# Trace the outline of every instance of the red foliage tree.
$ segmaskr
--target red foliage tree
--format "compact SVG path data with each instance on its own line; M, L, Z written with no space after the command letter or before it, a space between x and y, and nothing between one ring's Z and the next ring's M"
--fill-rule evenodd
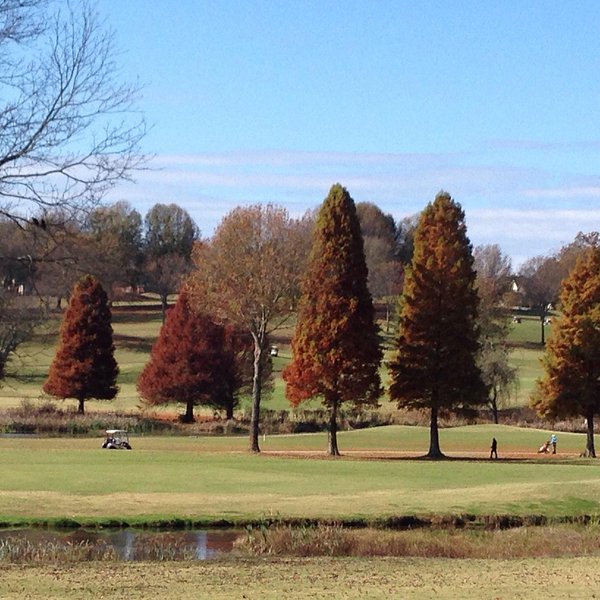
M75 398L79 401L78 410L83 415L85 400L92 398L109 400L114 398L118 390L116 382L119 371L114 355L113 332L111 322L111 314L106 293L95 277L87 275L76 284L61 327L59 347L50 368L48 377L43 387L45 392L59 398Z
M330 411L328 443L328 455L338 455L337 436L337 410L343 402L375 406L382 391L378 369L382 357L371 296L367 287L367 270L360 227L354 202L346 190L337 183L331 189L319 212L307 271L302 287L297 326L292 344L293 360L283 373L287 385L286 394L293 405L313 397L321 397Z
M232 417L236 391L240 384L236 368L236 354L241 343L233 331L216 322L206 314L195 311L190 305L188 294L185 290L180 293L177 303L167 313L166 320L152 349L150 359L138 379L137 388L144 401L152 405L180 402L185 404L186 411L181 420L192 423L194 406L205 405L226 409L228 418Z

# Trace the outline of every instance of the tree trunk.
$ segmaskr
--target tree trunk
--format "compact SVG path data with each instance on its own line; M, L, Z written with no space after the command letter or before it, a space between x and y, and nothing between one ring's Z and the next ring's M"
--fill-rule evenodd
M193 406L194 406L193 401L189 400L186 403L186 410L185 414L183 418L183 422L188 423L193 423L194 421Z
M594 441L594 414L591 410L587 417L586 451L585 452L586 456L592 458L596 458L595 448Z
M493 420L494 424L499 424L497 396L498 396L497 392L494 385L494 387L493 394L491 399L490 400L490 404L492 412Z
M162 324L164 324L166 319L166 311L168 307L168 295L166 294L160 294L161 306L161 310Z
M440 448L439 440L438 417L438 409L437 404L433 403L431 410L430 431L430 444L429 451L427 455L428 458L436 459L445 458Z
M80 399L82 398L78 399L78 413L82 415L84 414L84 407L85 399Z
M254 341L254 354L253 375L252 398L252 408L250 434L250 452L260 452L259 441L260 410L262 377L262 359L264 350L265 340L264 336L253 335Z
M232 420L234 417L234 405L233 400L232 402L228 402L225 408L226 410L226 420Z
M328 436L328 452L327 452L329 456L340 456L340 455L337 443L337 421L338 401L336 397L331 403L330 408L330 414Z
M386 298L385 306L386 304L386 333L389 333L390 329L390 316L391 310L389 301Z

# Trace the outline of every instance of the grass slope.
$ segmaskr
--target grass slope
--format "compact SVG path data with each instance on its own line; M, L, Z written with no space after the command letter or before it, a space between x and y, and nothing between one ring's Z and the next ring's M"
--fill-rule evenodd
M159 332L162 323L159 309L140 305L113 308L113 325L117 360L120 368L119 385L121 390L113 403L91 401L86 404L90 410L100 410L139 411L140 402L135 385L138 377L149 357L151 347ZM17 406L23 398L36 399L41 396L41 390L55 352L60 321L58 316L43 327L31 341L19 347L18 355L11 358L8 368L10 375L0 388L0 407ZM509 401L509 405L518 406L527 404L536 378L541 374L540 358L542 353L539 318L522 316L521 323L513 324L509 339L513 346L511 362L519 371L519 386ZM274 359L274 390L264 398L263 407L284 411L290 407L285 397L285 387L280 373L291 358L290 340L294 328L290 326L278 332L273 340L279 346L279 356ZM394 336L390 334L384 336L389 355L393 346ZM394 410L394 405L387 402L384 397L382 410ZM303 406L307 408L320 406L316 400ZM249 406L249 399L244 399L241 406ZM551 335L551 326L546 326L546 334ZM387 375L383 369L382 378L387 381ZM171 412L177 409L170 407Z
M560 434L558 456L539 457L534 452L540 440L547 438L547 432L499 426L477 426L442 430L442 446L455 460L432 462L413 458L426 451L427 433L423 428L389 427L342 433L339 444L348 457L341 460L325 459L322 453L325 443L324 435L272 436L263 441L264 455L257 456L246 453L246 438L135 438L133 452L100 450L98 439L0 439L0 504L3 517L28 519L66 517L82 520L112 518L151 520L157 518L219 519L246 520L277 516L288 518L369 518L411 514L543 514L549 516L575 515L600 512L600 471L594 462L573 457L583 443L583 435ZM513 459L490 461L486 458L492 433L499 441L500 456L512 449ZM527 460L515 460L513 456L523 456Z

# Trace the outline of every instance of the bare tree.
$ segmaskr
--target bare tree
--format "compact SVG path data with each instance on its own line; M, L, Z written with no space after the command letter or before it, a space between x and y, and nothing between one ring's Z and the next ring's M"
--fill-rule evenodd
M549 307L557 302L559 297L561 284L575 265L577 258L591 247L598 247L600 240L600 236L598 232L593 231L588 233L579 232L573 241L552 254L547 256L537 256L529 259L521 266L520 273L524 301L537 311L540 318L541 344L545 345L545 336L544 327Z
M4 379L9 358L17 349L20 344L30 338L36 325L40 324L44 316L43 307L32 303L28 303L26 299L16 294L12 290L0 289L0 380Z
M397 224L396 245L396 255L402 264L407 265L411 262L414 251L414 241L416 230L420 216L420 212L409 216L405 217Z
M162 322L165 323L169 295L178 292L184 279L192 269L192 262L179 254L167 254L169 255L147 256L144 265L145 287L146 291L151 291L159 295L161 306L161 310Z
M499 409L503 402L510 398L511 392L517 388L517 371L509 365L510 351L507 340L510 330L509 315L504 306L504 300L510 289L512 278L512 270L510 258L503 253L497 244L477 246L473 251L474 267L477 274L476 285L479 301L478 315L479 343L478 364L488 391L488 402L495 424L499 419Z
M52 5L45 0L0 0L0 116L0 214L22 225L29 220L43 228L47 224L37 214L56 208L77 212L92 206L116 183L128 177L132 169L140 164L139 144L145 132L144 120L135 111L136 87L118 82L113 36L88 4L76 9L68 4L53 12Z
M120 201L110 205L97 207L89 215L85 225L86 241L90 251L88 256L83 256L81 262L87 273L93 273L101 282L110 299L114 299L117 292L116 285L133 287L139 282L140 276L142 256L142 219L140 214L125 201Z
M397 253L398 231L394 219L390 214L386 214L374 204L369 202L361 202L356 205L357 214L360 224L368 273L368 282L369 290L374 301L378 302L385 308L386 316L386 331L389 331L391 313L401 290L402 269Z
M90 208L95 207L106 192L121 180L129 179L132 172L143 163L139 145L145 133L145 121L135 107L139 87L119 82L113 35L88 3L56 3L45 0L0 0L0 218L13 223L29 241L25 253L13 244L14 253L0 254L0 263L33 278L40 273L40 264L51 265L52 276L64 278L75 262L65 242L68 230L63 223L75 220L81 221ZM24 340L20 336L9 345L14 346Z

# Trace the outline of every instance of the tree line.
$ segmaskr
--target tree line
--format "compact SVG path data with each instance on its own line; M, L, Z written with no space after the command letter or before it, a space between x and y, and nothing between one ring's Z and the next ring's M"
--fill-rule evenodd
M159 294L165 317L168 294L181 289L170 325L182 357L167 370L160 366L175 354L163 336L157 342L146 378L165 382L163 389L143 392L165 398L185 394L176 384L205 365L212 365L208 378L189 378L200 399L230 407L244 381L252 390L251 449L258 451L261 393L269 378L268 337L292 315L298 315L292 363L285 372L288 397L295 404L317 395L330 410L329 453L337 454L336 415L342 402L374 406L382 389L377 367L382 353L374 320L373 297L384 309L387 332L400 297L395 357L389 365L392 381L389 394L398 405L428 409L431 415L430 457L440 457L436 418L446 411L468 412L486 401L497 419L497 404L515 379L507 360L505 306L533 306L540 320L540 344L545 344L544 324L550 309L559 304L563 314L546 352L544 377L539 383L534 404L543 415L584 415L588 431L587 454L594 456L593 419L597 410L598 362L598 233L583 234L552 255L530 258L516 275L498 246L470 247L461 207L443 192L423 212L398 223L369 202L356 205L345 188L335 184L318 212L295 221L281 208L270 206L241 207L226 216L212 238L198 241L199 231L187 214L175 205L156 205L144 219L126 203L100 207L102 196L144 163L140 148L146 125L136 106L138 87L119 81L113 37L89 5L60 7L43 0L1 0L0 5L0 230L0 377L4 376L7 359L43 319L49 298L70 300L61 331L61 343L46 385L51 394L76 398L82 411L87 397L114 398L118 368L114 362L109 302L125 287L143 287ZM42 303L24 302L30 289ZM202 346L198 337L214 340ZM192 399L185 412L191 418ZM199 356L188 351L198 345ZM73 374L72 386L63 378Z
M225 217L211 238L193 244L191 272L184 278L176 305L169 313L137 386L142 397L151 404L177 400L186 404L185 420L193 420L193 405L203 404L223 409L230 418L243 385L252 393L250 449L259 452L261 391L269 378L270 335L293 317L297 320L292 341L292 360L283 373L287 396L292 406L317 397L329 411L328 454L339 455L337 440L337 412L345 402L361 408L377 406L383 393L380 371L382 356L381 331L376 321L367 260L364 214L368 214L372 237L385 230L390 250L397 242L388 218L381 213L385 229L373 227L376 213L372 205L357 206L346 189L336 183L316 213L292 220L285 209L268 204L237 208ZM411 262L405 265L392 253L380 255L396 266L396 299L399 303L393 358L386 364L391 378L388 397L400 407L430 412L430 458L444 457L439 444L438 419L447 414L473 415L476 410L488 404L497 423L499 401L515 382L515 371L508 365L508 304L519 291L507 259L496 246L473 248L467 235L464 211L450 195L442 191L420 214L411 237ZM579 235L573 244L561 250L560 259L576 257L569 276L560 284L562 317L546 355L546 377L538 383L534 404L540 413L554 416L584 414L589 430L587 452L593 456L593 420L597 405L586 385L598 385L592 368L574 367L578 360L594 363L594 339L600 292L589 282L598 279L597 264L591 259L598 250L597 235ZM569 283L584 263L577 285ZM570 317L574 304L579 316ZM565 375L565 363L572 366ZM48 383L46 390L56 395ZM65 373L64 363L57 372Z
M75 282L85 273L93 273L101 282L110 299L142 287L159 295L162 305L166 309L168 295L177 291L183 276L189 271L193 245L199 238L199 229L186 210L175 204L155 204L144 217L124 200L113 204L98 206L86 212L70 213L58 210L30 218L28 222L18 224L7 218L0 218L0 272L3 290L30 294L34 293L43 299L56 299L59 307L62 300L68 297Z

